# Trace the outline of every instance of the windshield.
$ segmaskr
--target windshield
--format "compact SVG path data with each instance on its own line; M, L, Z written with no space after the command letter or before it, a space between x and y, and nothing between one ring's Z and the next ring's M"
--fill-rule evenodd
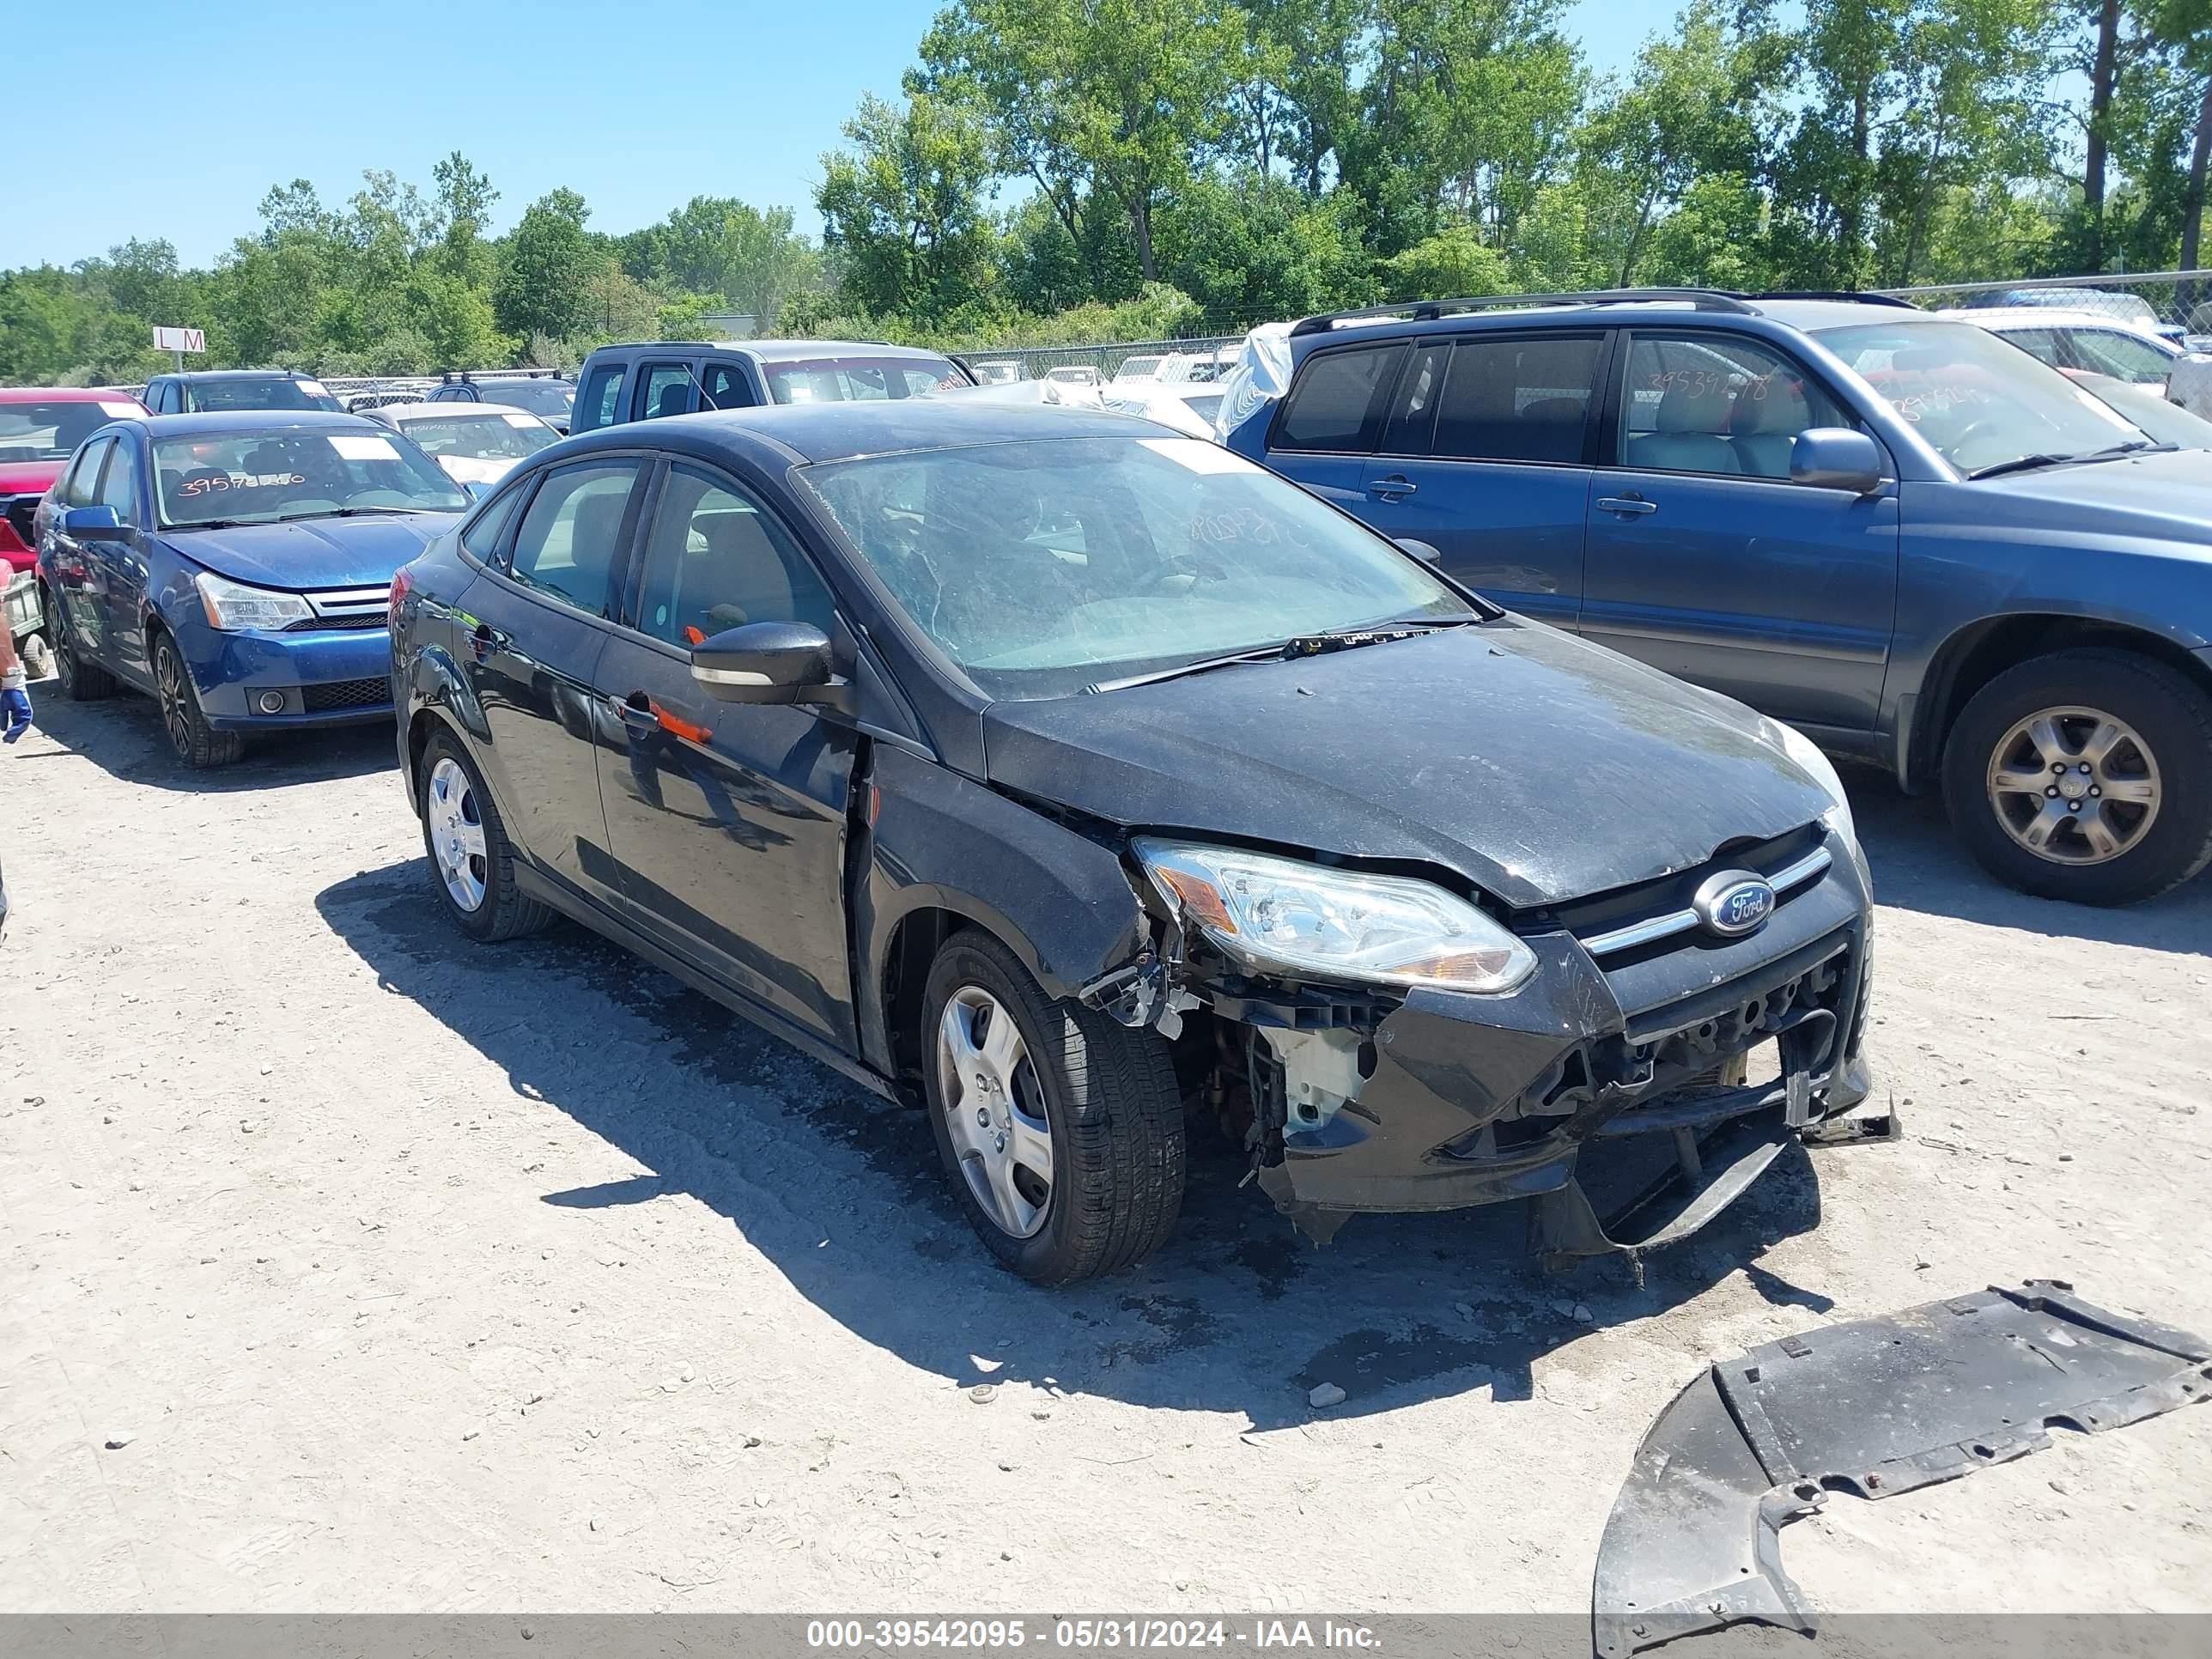
M543 416L566 416L573 409L574 388L567 382L550 380L535 380L508 382L477 382L477 389L481 400L526 410Z
M161 521L164 528L187 528L213 521L258 523L327 516L349 511L462 511L469 498L407 438L386 432L289 428L162 439L153 446Z
M1403 619L1464 621L1478 614L1458 594L1389 544L1273 474L1202 439L1119 437L1026 441L899 454L811 466L800 474L823 500L854 546L917 627L988 695L1015 700L1066 696L1105 681L1304 636Z
M193 412L270 410L342 411L339 403L319 382L275 377L212 380L189 384L189 407Z
M2056 370L1986 331L1965 323L1906 320L1898 323L1855 325L1816 331L1820 343L1857 373L1954 468L1967 474L2039 455L2072 459L2131 441L2148 442L2142 432Z
M935 356L921 358L842 357L761 363L773 400L780 404L907 398L971 384L951 360Z
M432 457L448 454L470 459L520 459L532 455L559 441L560 434L535 416L515 409L453 409L441 404L439 416L398 422L405 435Z
M113 419L141 417L143 411L135 402L119 398L112 401L65 400L0 404L0 463L21 463L67 459L89 434Z

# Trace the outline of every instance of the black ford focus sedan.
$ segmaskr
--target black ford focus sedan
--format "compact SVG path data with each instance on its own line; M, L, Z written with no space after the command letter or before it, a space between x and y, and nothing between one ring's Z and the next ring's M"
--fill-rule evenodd
M1318 498L1227 451L1131 417L943 398L708 413L570 438L530 459L394 582L391 636L399 746L439 901L472 939L508 939L564 914L611 937L872 1089L927 1109L951 1183L984 1245L1030 1279L1067 1283L1139 1260L1171 1233L1184 1183L1186 1123L1230 1134L1265 1193L1317 1239L1351 1214L1534 1200L1535 1243L1554 1259L1656 1247L1708 1219L1795 1139L1820 1144L1866 1092L1869 879L1836 774L1802 737L1735 704L1490 605ZM1577 1173L1633 1137L1661 1174L1620 1215L1600 1217Z

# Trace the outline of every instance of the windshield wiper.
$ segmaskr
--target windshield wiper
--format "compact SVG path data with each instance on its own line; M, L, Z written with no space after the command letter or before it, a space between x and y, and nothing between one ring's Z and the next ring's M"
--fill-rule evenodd
M1968 480L1977 480L2045 466L2101 462L2146 453L2170 453L2179 447L2172 444L2159 444L2146 439L2127 441L2095 451L2065 456L2038 453L1978 469L1966 474Z
M1239 665L1291 660L1420 635L1440 629L1486 620L1475 615L1463 617L1411 617L1293 636L1279 642L1116 679L1096 683L1085 689L1091 693L1112 691L1187 677Z
M313 512L278 514L275 522L290 522L328 517L344 518L368 514L408 514L426 509L377 505L345 507L331 509L318 509Z

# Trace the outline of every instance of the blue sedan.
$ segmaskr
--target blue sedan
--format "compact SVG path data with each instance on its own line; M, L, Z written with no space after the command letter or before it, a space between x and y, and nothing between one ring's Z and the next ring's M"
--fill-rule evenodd
M341 414L243 411L116 422L88 436L37 513L38 563L63 696L79 700L104 696L122 684L155 696L178 758L196 769L234 763L255 732L384 722L392 718L386 621L390 582L468 503L468 496L409 440L375 422Z

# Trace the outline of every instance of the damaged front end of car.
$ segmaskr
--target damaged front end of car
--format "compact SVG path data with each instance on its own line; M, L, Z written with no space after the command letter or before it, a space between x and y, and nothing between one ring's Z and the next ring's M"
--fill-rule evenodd
M1793 1139L1810 1145L1893 1136L1893 1121L1837 1124L1869 1091L1863 1043L1870 983L1870 899L1863 863L1847 830L1816 823L1766 842L1731 846L1703 865L1571 902L1514 911L1414 874L1348 868L1277 854L1136 836L1128 852L1154 930L1141 954L1084 987L1085 1002L1171 1040L1183 1083L1251 1152L1252 1176L1310 1239L1325 1243L1352 1213L1443 1210L1529 1198L1532 1249L1551 1267L1601 1255L1642 1255L1693 1232L1741 1194ZM1584 1155L1638 1137L1658 1137L1666 1170L1612 1214L1601 1217L1579 1176ZM1714 894L1738 894L1732 914L1716 914Z

